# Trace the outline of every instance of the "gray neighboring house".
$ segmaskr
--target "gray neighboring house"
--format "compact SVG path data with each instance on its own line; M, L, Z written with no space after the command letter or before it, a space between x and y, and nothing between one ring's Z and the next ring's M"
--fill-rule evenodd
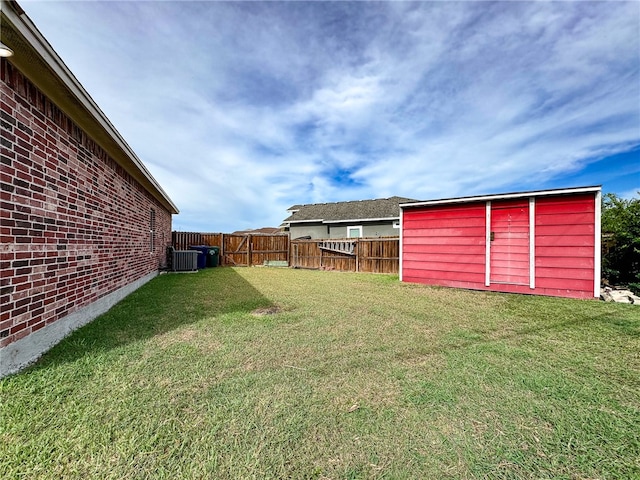
M413 202L417 200L395 196L389 198L355 201L300 205L294 205L287 210L292 214L283 221L284 230L289 232L291 240L306 237L313 239L375 237L400 236L399 220L400 214L399 204Z

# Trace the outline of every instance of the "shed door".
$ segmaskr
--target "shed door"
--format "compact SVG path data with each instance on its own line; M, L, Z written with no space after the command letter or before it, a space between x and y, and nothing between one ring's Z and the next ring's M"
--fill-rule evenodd
M529 285L530 280L529 271L529 205L528 200L492 203L491 210L490 283Z

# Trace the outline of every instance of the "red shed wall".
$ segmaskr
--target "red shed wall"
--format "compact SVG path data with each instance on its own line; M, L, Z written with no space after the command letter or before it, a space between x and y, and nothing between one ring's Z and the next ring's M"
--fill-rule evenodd
M536 288L541 294L579 298L594 298L594 284L596 248L595 243L595 228L596 202L594 193L578 195L542 198L536 199L535 252L535 266Z
M442 206L427 208L406 209L403 214L402 247L402 280L406 281L465 288L478 288L484 285L485 271L485 203Z
M580 298L593 298L596 266L596 195L593 193L534 197L534 226L527 224L529 213L528 197L506 201L498 199L491 202L492 231L498 217L505 209L517 207L523 211L517 218L518 222L516 239L511 239L508 248L498 242L503 232L497 229L490 251L489 285L486 285L487 259L486 202L432 205L403 209L401 269L403 281L464 288ZM529 234L534 234L534 285L529 284ZM507 264L509 275L504 274Z
M0 347L5 347L90 305L105 296L156 272L165 260L165 249L171 240L171 213L136 181L14 67L2 58L0 79L1 150L0 231L2 243L0 254L1 286ZM150 217L152 208L155 212L154 248L151 248Z

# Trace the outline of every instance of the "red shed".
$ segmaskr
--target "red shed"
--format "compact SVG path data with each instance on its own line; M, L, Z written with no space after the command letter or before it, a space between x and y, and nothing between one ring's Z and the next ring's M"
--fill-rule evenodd
M601 186L586 187L447 199L401 204L400 280L404 281L463 288L579 298L598 298L600 294L600 275L601 261L600 238Z

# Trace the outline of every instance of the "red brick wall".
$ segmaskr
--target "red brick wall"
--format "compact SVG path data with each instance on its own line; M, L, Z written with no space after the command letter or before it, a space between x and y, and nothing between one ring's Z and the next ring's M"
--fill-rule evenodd
M0 219L0 348L7 345L90 304L100 298L158 269L165 261L165 247L171 243L171 214L86 134L6 60L2 58L0 66L0 130L1 134ZM150 244L150 211L155 210L154 249Z

